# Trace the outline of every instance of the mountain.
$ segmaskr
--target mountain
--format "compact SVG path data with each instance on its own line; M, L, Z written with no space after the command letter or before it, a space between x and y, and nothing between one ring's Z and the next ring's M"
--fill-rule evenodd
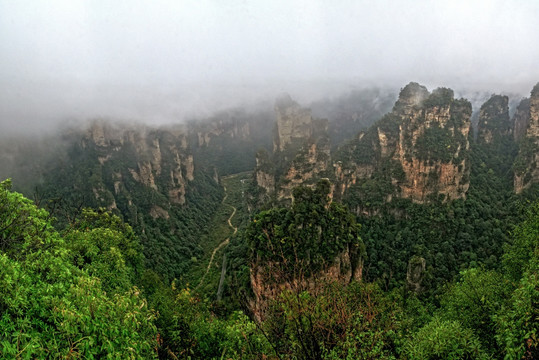
M411 83L402 89L393 110L354 140L340 149L337 159L336 169L337 187L340 197L354 197L361 200L358 206L363 207L362 203L380 203L396 198L410 199L415 202L422 203L439 196L447 201L465 197L469 184L469 165L467 160L469 153L469 139L471 104L463 99L454 99L452 90L441 88L429 93L425 87L415 83Z
M538 200L539 83L511 116L514 100L505 95L492 94L474 113L470 101L456 98L452 89L440 88L431 91L416 82L402 88L396 101L387 94L360 93L303 106L287 95L277 98L272 109L230 109L197 121L165 126L95 120L47 138L3 140L0 146L0 173L14 177L14 184L35 198L36 204L11 190L11 180L1 182L0 281L8 291L0 294L0 306L13 316L3 317L7 338L0 336L0 354L38 356L58 345L66 353L114 352L139 347L151 357L170 358L350 358L426 358L435 356L482 358L536 358L538 346L533 334L537 312L537 235L539 207L528 203ZM93 338L82 331L86 323L99 325L100 348L92 347ZM135 345L104 348L121 331L123 340ZM120 324L124 313L136 320L131 327ZM12 338L22 339L27 353L13 345ZM87 350L73 348L73 338L85 346ZM119 302L129 305L114 317ZM104 311L95 313L95 304L105 304Z
M302 107L288 95L284 95L275 101L275 118L273 136L273 150L271 154L264 150L257 152L254 180L263 193L257 195L262 199L268 200L272 198L279 200L290 200L292 196L292 189L299 185L314 185L320 178L325 177L330 169L330 146L328 134L328 121L324 119L317 119L312 116L310 109Z
M515 163L515 173L514 182L515 192L519 193L535 184L539 184L539 83L532 89L530 98L522 101L515 116L514 124L516 136L520 143L520 149L519 154Z
M195 164L186 126L175 126L167 128L155 128L139 124L121 124L98 120L90 123L85 129L77 129L65 134L64 141L69 144L65 159L52 163L44 173L44 184L38 188L43 198L49 200L49 206L62 223L68 223L82 207L105 208L121 216L134 227L142 241L148 266L169 279L178 278L188 269L191 260L202 255L196 241L203 231L198 224L211 218L216 205L222 198L222 190L213 172L200 169Z

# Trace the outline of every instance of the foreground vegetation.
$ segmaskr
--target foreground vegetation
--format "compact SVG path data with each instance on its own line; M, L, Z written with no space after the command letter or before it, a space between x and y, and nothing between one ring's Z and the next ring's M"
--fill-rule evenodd
M194 290L163 281L159 274L147 269L140 242L130 226L105 211L85 210L60 232L53 227L54 220L50 214L19 194L10 190L10 181L3 181L0 187L0 358L78 358L263 359L367 359L390 358L426 359L532 359L539 358L539 203L529 205L525 220L512 230L509 241L504 245L501 264L496 271L480 265L462 270L455 280L435 294L419 295L400 285L386 291L382 282L325 283L315 290L298 285L289 287L270 303L264 321L251 320L240 302L209 301ZM321 198L303 188L304 205L293 210L300 219L307 211L310 224L320 224L328 214L350 222L350 215L343 207L317 207ZM287 210L275 209L261 214L237 235L239 239L246 234L256 235L262 223ZM289 227L279 229L292 242L301 243L317 233L306 230L298 232ZM318 253L313 271L325 260Z

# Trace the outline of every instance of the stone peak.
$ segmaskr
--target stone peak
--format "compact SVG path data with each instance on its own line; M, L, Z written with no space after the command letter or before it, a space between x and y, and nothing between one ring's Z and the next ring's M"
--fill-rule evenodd
M531 97L539 97L539 83L537 83L534 87L531 92Z
M275 107L278 108L284 108L292 106L297 106L298 104L291 97L288 93L282 93L276 98L275 103Z
M425 99L430 95L426 87L415 82L411 82L401 89L399 96L394 108L396 111L408 109L415 106L420 106Z

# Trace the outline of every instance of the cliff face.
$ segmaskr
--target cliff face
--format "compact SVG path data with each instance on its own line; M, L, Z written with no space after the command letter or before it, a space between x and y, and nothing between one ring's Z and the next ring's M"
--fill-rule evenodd
M513 124L513 132L515 141L520 141L526 134L526 132L530 118L530 99L526 98L521 101L517 108L512 120Z
M328 128L327 120L312 119L310 110L301 107L287 95L278 99L275 104L275 123L273 145L273 153L259 152L257 156L257 165L255 171L255 179L258 186L264 190L269 197L275 195L278 200L286 200L292 198L292 189L299 185L313 185L320 178L326 176L330 168L330 146L327 132Z
M293 188L302 185L306 185L313 186L317 180L327 175L328 170L330 170L330 145L327 136L327 121L323 120L314 122L313 131L314 136L304 141L302 148L298 151L281 179L278 191L278 199L287 199L291 198Z
M186 188L189 182L194 180L194 165L193 156L188 152L187 132L183 129L178 127L172 131L153 129L139 125L121 126L102 121L93 121L80 142L83 149L91 149L96 155L100 165L104 167L109 163L115 164L116 171L112 173L111 179L101 179L105 184L112 180L114 187L108 191L103 185L93 189L97 199L104 201L123 192L125 196L130 197L129 190L126 184L129 177L144 186L167 195L170 204L177 204L181 205L185 203ZM163 211L152 210L152 214L157 217L168 218ZM125 168L120 168L118 162L125 164ZM109 192L108 196L103 196L103 192Z
M197 144L198 147L210 146L215 139L222 137L226 137L237 140L248 140L251 135L251 124L246 117L243 116L244 114L237 112L232 111L228 112L222 112L208 119L191 123L189 132L196 134Z
M400 188L402 197L411 199L416 202L425 202L430 195L443 194L446 200L452 200L464 197L469 186L468 177L469 172L466 155L469 148L468 135L471 124L470 120L472 111L470 103L464 100L455 100L451 89L437 89L418 106L407 106L401 111L396 112L403 119L399 127L399 137L396 154L392 157L400 163L404 172L404 179L398 184Z
M329 180L320 180L313 188L302 186L294 189L292 203L289 207L275 208L269 211L259 213L246 228L243 241L249 246L250 268L250 281L254 296L250 301L251 309L257 318L262 318L270 300L275 300L283 290L290 290L298 294L305 290L315 293L331 282L337 282L345 285L354 280L361 281L365 251L363 242L359 236L360 228L353 215L343 206L330 200L331 186Z
M276 123L273 150L274 152L285 151L288 146L293 146L301 144L312 136L313 132L313 121L310 109L303 108L291 99L289 95L284 95L277 99L275 105Z
M514 181L514 187L517 194L535 184L539 183L539 82L532 90L528 102L521 103L515 117L515 133L524 133L520 140L520 149L514 167L515 172ZM525 131L522 131L525 123Z
M43 176L43 193L45 199L62 199L64 206L70 211L81 207L108 208L131 225L141 240L148 267L170 280L184 275L190 266L193 259L200 255L199 240L204 229L201 225L209 221L222 200L223 191L220 185L212 179L213 169L201 169L191 151L193 138L186 126L178 125L157 128L143 125L102 121L94 121L83 129L74 129L64 135L65 142L69 143L63 161L52 164ZM60 213L59 220L65 224L71 220Z
M445 201L464 197L469 186L469 169L467 158L469 147L468 136L470 127L471 105L468 101L454 99L452 90L443 88L437 89L429 94L426 88L416 83L410 83L401 92L392 112L380 120L363 135L341 150L336 165L337 191L343 196L349 195L371 203L368 199L375 200L379 203L390 201L394 197L408 198L417 203L423 203L436 196L442 196Z
M220 112L209 118L196 120L188 124L189 140L195 161L200 169L205 169L210 172L214 172L217 177L252 170L255 165L255 153L261 148L270 149L272 145L271 140L271 130L273 115L269 109L265 108L251 112L245 110L235 109Z
M249 302L250 309L258 320L263 320L268 304L271 300L277 299L280 293L286 290L297 291L308 291L312 293L316 293L322 289L324 285L334 282L338 282L344 285L349 284L352 280L361 281L363 269L363 258L353 259L350 255L350 250L346 249L333 260L332 264L310 276L306 277L291 277L283 273L282 269L279 263L271 263L259 261L251 264L250 273L250 283L254 296Z
M477 142L482 143L489 144L493 142L499 141L502 137L506 137L512 134L513 126L509 117L509 109L508 104L509 100L507 96L497 95L493 95L485 104L483 104L480 110L477 134Z

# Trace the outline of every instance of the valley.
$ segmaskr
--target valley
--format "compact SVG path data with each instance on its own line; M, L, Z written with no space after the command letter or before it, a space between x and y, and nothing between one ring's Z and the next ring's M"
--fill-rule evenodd
M0 1L0 360L156 359L169 360L539 360L539 52L539 0L442 1L420 0L388 1L272 0Z
M164 359L190 358L356 358L431 358L433 344L451 344L439 351L450 357L457 352L472 358L497 358L538 351L535 341L513 326L536 314L537 230L539 192L537 123L539 84L510 116L508 96L492 95L477 109L446 87L430 90L416 82L407 84L387 112L360 125L355 133L345 130L353 118L373 115L372 93L359 93L356 105L334 110L341 101L315 103L316 112L331 116L327 120L284 94L275 100L273 111L226 111L193 123L159 126L96 119L21 150L9 144L3 148L3 169L13 174L14 181L3 183L3 260L14 270L47 249L41 242L50 242L55 252L46 256L58 262L49 270L102 284L89 286L108 304L118 297L134 304L141 295L150 321L143 329L149 332L139 349ZM35 279L40 291L48 287L40 271L21 274ZM43 303L45 322L55 322L55 308ZM11 190L11 185L36 201L36 205ZM478 119L475 135L471 121L474 111ZM0 278L5 286L11 286L11 275ZM424 341L427 331L441 337ZM71 296L60 291L59 300ZM19 258L21 248L30 254ZM527 314L519 311L523 301Z
M201 266L207 262L204 273L200 277L200 269L194 268L191 272L193 279L201 278L195 289L208 296L212 291L216 294L219 293L218 288L222 286L222 282L221 278L225 275L226 269L226 258L223 250L229 243L231 237L236 235L240 222L234 218L238 210L235 205L243 203L243 199L245 188L244 181L250 179L250 172L244 172L223 177L221 180L225 194L221 203L221 207L216 213L215 217L210 220L207 232L207 237L201 238L201 243L211 248L205 248L203 257L201 261ZM223 213L230 214L223 224Z

